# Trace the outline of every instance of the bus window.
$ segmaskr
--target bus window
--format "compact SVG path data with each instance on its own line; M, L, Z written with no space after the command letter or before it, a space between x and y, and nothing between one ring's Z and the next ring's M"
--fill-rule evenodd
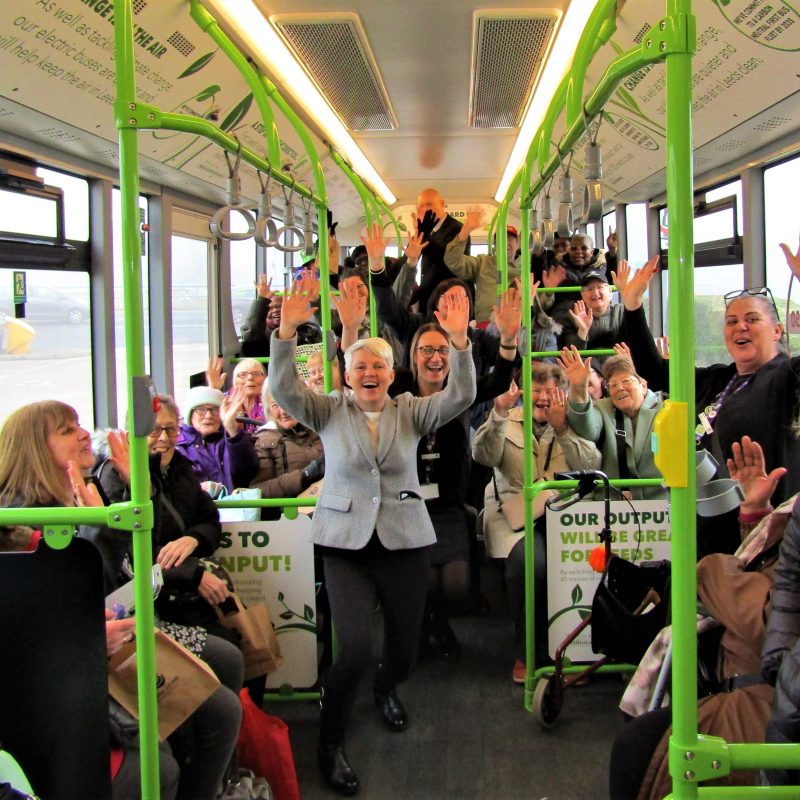
M800 353L800 291L795 280L792 287L792 300L788 319L786 315L786 301L789 290L790 273L779 244L786 242L795 254L798 247L798 217L796 199L798 182L800 178L800 156L768 168L764 172L764 185L766 265L767 284L773 293L780 317L787 326L792 354Z
M114 295L115 358L117 394L117 419L119 427L124 427L127 413L127 374L124 318L124 298L121 235L122 231L121 214L121 193L116 187L112 192L113 261ZM150 357L149 338L149 305L148 301L149 279L148 263L149 259L148 249L145 245L142 251L141 269L142 285L142 297L144 317L143 327L145 354L145 370L149 372ZM147 222L147 198L140 196L139 205L142 222ZM142 241L146 245L147 238L143 236Z
M58 209L55 201L47 198L30 195L14 191L0 190L0 229L8 233L38 237L57 238Z
M69 174L44 168L36 168L36 174L44 180L47 185L55 186L61 188L64 194L64 234L67 239L77 241L89 241L89 189L87 180Z
M256 243L252 237L243 241L230 241L231 287L231 296L233 320L237 336L241 336L241 326L247 315L250 306L255 296L254 284L256 279ZM272 284L273 288L280 288L282 282L273 279ZM268 253L275 249L268 248ZM235 215L236 218L241 219L240 215ZM267 272L268 278L270 274L269 268Z
M173 367L175 398L179 406L189 389L189 375L205 370L209 356L208 303L208 282L210 243L206 240L172 235L172 311Z
M4 420L24 400L28 402L50 399L62 400L75 408L83 425L90 429L94 423L91 356L89 272L50 270L26 270L27 296L25 320L14 320L12 269L0 269L0 349L5 357L0 358L0 381L7 391L0 393L0 419Z

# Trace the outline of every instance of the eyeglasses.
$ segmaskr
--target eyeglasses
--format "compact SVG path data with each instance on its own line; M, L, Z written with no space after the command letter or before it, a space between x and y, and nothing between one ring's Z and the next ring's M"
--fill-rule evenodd
M149 435L152 438L159 439L162 433L166 433L169 438L173 439L178 437L180 430L178 426L155 426Z
M608 383L607 387L609 391L614 391L620 388L630 388L632 385L640 383L637 378L629 377L614 383Z
M197 406L193 409L193 413L199 414L201 416L205 416L210 413L213 416L220 416L220 407L215 405L201 405Z
M777 315L777 308L772 293L768 287L754 287L741 290L735 290L724 295L724 301L726 309L735 299L751 296L756 297L764 297L770 302Z
M443 346L436 348L429 345L416 347L417 351L421 352L425 358L431 358L436 353L442 358L449 358L449 347Z
M239 379L239 378L246 379L250 377L254 378L259 377L264 377L264 372L259 370L257 371L242 371L236 374L236 378Z

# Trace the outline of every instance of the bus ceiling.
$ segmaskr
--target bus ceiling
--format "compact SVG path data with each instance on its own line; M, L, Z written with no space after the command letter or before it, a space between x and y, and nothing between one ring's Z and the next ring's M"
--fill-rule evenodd
M313 101L298 99L305 81L321 88L341 129L385 183L399 218L407 220L418 192L427 186L438 187L452 209L475 202L493 204L528 108L548 107L556 58L568 46L569 22L578 0L528 0L524 8L510 9L507 0L444 3L436 12L428 1L408 0L401 13L388 13L386 4L355 0L336 13L315 0L207 0L204 6L276 86L306 124L322 163L330 206L345 228L364 216L360 196L330 155L331 124L321 121ZM107 0L44 0L28 4L0 3L0 69L5 77L0 95L0 147L47 156L48 147L111 170L119 167L114 113L113 4ZM780 153L786 143L796 144L800 107L795 60L800 44L800 16L794 12L754 17L743 0L726 3L694 2L697 27L693 104L696 177L722 171L760 151ZM209 120L257 154L266 152L266 126L244 78L190 15L190 4L179 0L133 2L138 99L159 109ZM618 202L645 201L663 194L665 153L664 68L656 64L626 78L591 128L603 150L604 198ZM224 204L227 170L222 150L199 136L155 129L140 136L141 178L147 181ZM640 43L665 9L665 2L626 0L620 7L615 30L588 69L584 93L590 91L614 56ZM281 167L312 188L313 178L303 142L278 108L273 108L280 139ZM286 67L271 62L250 44L257 24L298 60ZM255 204L261 192L256 171L242 168L243 194ZM564 160L581 192L582 144ZM253 24L237 19L232 9L248 8ZM336 150L360 172L345 146L336 141ZM564 134L563 114L554 131L554 142ZM541 91L530 104L531 87Z

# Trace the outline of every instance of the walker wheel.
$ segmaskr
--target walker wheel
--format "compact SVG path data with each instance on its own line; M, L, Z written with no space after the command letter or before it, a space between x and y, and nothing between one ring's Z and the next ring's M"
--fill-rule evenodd
M539 680L536 686L533 697L533 713L538 723L545 729L551 728L556 722L563 704L563 689L560 685L556 686L554 676L548 676Z

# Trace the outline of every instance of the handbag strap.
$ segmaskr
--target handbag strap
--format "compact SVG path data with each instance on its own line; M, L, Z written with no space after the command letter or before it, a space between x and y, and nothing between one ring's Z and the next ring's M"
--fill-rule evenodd
M615 435L619 477L624 480L631 478L631 473L628 465L626 453L626 432L624 426L624 417L622 411L615 407Z
M173 518L180 533L183 534L186 532L186 525L180 514L168 498L166 492L162 491L160 498L164 508Z

